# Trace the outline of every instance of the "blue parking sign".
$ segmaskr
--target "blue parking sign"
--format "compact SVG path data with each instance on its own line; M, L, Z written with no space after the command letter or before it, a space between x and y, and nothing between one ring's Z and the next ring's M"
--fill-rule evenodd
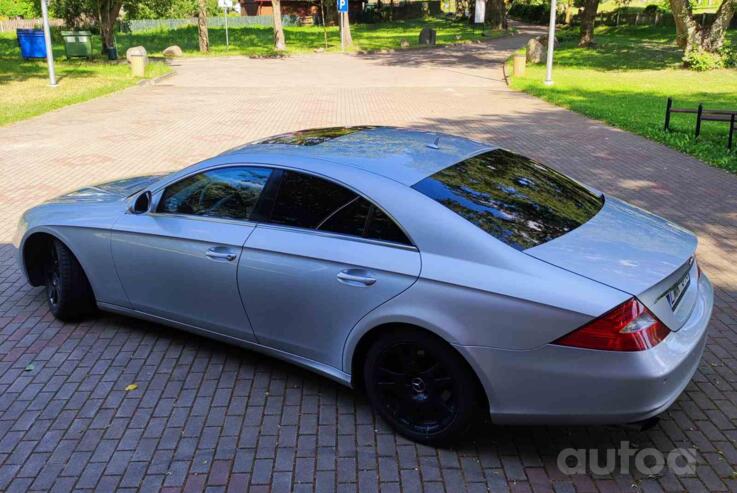
M348 0L337 0L337 8L339 12L343 13L347 13L348 11Z

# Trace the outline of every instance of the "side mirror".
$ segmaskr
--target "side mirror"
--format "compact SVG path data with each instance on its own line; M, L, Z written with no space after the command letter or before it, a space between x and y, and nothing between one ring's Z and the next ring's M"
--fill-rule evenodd
M142 214L148 212L151 205L152 195L150 191L145 191L136 198L134 203L130 208L130 212L134 214Z

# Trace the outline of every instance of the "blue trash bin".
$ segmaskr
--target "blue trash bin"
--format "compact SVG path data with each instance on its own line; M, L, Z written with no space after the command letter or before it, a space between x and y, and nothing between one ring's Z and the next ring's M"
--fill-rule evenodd
M24 59L45 58L47 54L43 30L25 29L17 29L16 32L22 58Z

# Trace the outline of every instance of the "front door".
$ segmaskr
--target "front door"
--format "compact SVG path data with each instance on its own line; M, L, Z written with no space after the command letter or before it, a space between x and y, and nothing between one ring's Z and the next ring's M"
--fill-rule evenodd
M164 189L154 211L143 214L126 214L115 224L112 236L112 252L117 272L130 302L135 310L245 340L253 340L254 336L238 290L237 271L244 243L256 228L249 218L271 173L267 168L229 167L215 169L186 177Z

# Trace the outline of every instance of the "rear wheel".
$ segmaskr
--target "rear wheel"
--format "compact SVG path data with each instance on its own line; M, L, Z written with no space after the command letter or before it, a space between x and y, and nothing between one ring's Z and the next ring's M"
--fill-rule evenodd
M433 336L418 330L407 330L381 336L369 349L364 364L364 382L369 400L376 411L401 434L415 441L437 446L446 445L460 437L471 426L476 410L476 380L465 362L448 344Z
M50 310L55 317L64 321L70 321L77 320L94 312L95 306L94 297L88 281L79 263L70 250L61 242L55 239L50 244L44 267L47 300Z

